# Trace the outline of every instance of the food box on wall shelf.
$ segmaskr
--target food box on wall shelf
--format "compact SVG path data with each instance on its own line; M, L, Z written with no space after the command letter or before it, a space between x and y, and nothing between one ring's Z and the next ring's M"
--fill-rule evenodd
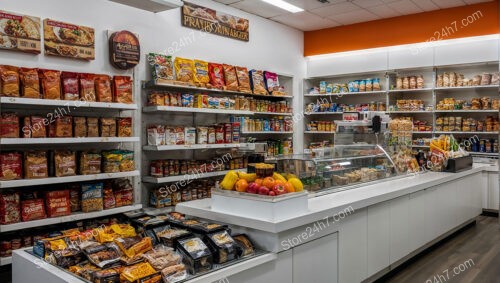
M472 169L473 162L473 158L470 154L469 156L467 156L456 158L452 158L448 159L446 169L445 167L445 172L457 173L462 171Z
M272 197L233 191L228 191L215 188L212 192L212 210L218 212L225 213L238 216L249 217L270 221L274 221L288 218L304 214L308 211L308 193L305 191L281 195Z

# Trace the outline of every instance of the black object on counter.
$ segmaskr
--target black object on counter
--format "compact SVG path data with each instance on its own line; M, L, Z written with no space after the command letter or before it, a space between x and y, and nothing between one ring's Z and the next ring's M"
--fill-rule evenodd
M456 173L467 170L472 169L473 159L471 155L457 158L452 158L448 159L448 162L446 167L444 171L447 172Z

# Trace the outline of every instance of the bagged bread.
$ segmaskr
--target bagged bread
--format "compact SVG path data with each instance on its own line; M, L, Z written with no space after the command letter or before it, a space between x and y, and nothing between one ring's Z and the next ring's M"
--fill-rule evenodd
M3 96L15 97L19 97L20 93L19 88L19 83L20 81L18 73L18 68L13 66L0 65L0 84L1 88L0 95Z
M19 69L19 73L22 89L21 93L23 97L28 98L40 98L40 86L39 81L38 70L34 68L21 68Z
M60 81L61 72L54 70L39 70L39 74L41 81L43 94L43 98L46 99L57 100L61 100L61 79Z
M235 67L230 65L224 64L223 66L224 74L224 78L226 86L226 89L232 91L238 91L238 82Z

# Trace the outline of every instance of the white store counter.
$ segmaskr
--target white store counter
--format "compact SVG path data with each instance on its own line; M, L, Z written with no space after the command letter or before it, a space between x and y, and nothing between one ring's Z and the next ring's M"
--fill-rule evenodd
M309 212L293 217L283 216L281 220L273 221L215 212L211 210L211 201L207 199L178 204L177 211L198 217L231 224L233 231L248 233L260 248L272 253L229 267L225 271L191 282L211 282L226 278L229 282L248 283L277 282L281 283L304 282L333 283L337 282L348 283L374 279L386 273L417 253L471 222L483 211L483 191L489 191L490 179L499 172L496 166L475 164L473 169L458 173L428 173L390 180L336 193L309 198ZM68 281L67 276L58 274L64 272L47 264L40 265L40 260L19 249L13 253L13 283L27 282L26 270L30 270L30 278L60 278L56 281L52 280L45 282L80 282L75 279Z

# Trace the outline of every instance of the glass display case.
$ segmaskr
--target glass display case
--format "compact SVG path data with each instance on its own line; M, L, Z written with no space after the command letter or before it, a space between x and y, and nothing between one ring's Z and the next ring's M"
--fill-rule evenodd
M343 190L358 187L367 183L398 176L399 173L392 159L380 145L372 144L354 144L352 145L337 145L324 151L322 157L314 157L311 155L296 155L282 159L276 160L278 172L282 172L295 175L303 182L305 190L315 193L328 191L329 192Z

